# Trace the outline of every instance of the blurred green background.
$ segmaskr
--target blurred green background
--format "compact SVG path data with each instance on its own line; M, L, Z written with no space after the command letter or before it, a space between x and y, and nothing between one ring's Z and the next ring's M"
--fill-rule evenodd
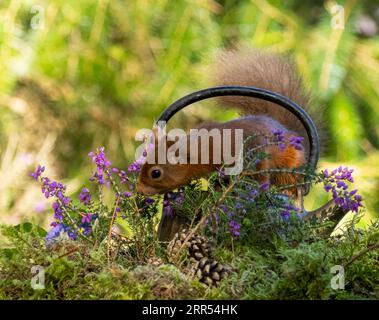
M0 223L16 223L25 219L46 223L46 217L51 215L49 206L27 174L38 163L46 165L48 175L68 183L68 193L74 196L87 180L92 169L87 153L96 147L105 146L109 158L117 165L125 168L134 158L134 133L141 128L150 128L162 110L176 99L195 90L208 86L206 68L217 48L244 45L266 48L276 52L291 53L314 95L314 104L323 107L325 145L320 167L334 168L342 164L354 167L357 186L364 197L368 212L364 219L365 224L379 212L379 135L379 5L377 1L331 1L195 0L191 1L145 0L37 0L0 0ZM175 117L171 125L188 128L203 120L214 118L225 120L234 116L235 112L223 113L207 102L189 108ZM328 198L321 189L315 188L307 198L306 206L310 209Z

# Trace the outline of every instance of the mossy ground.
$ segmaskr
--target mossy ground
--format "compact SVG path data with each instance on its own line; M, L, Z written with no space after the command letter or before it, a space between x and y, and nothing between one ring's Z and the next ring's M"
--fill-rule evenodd
M304 238L289 242L278 239L265 245L254 246L252 243L236 241L218 245L215 255L218 260L231 266L233 271L216 287L210 288L191 277L173 264L165 263L164 249L159 252L153 257L144 258L162 258L163 264L157 266L144 262L132 261L127 256L119 255L109 262L105 243L101 243L96 249L80 242L64 241L53 248L46 248L43 237L44 231L28 223L20 226L3 228L3 234L7 239L7 247L0 250L0 299L7 299L379 299L379 251L374 248L372 244L377 243L379 235L379 225L375 224L365 231L352 231L347 233L343 239L320 238L302 234ZM31 287L32 269L36 264L45 267L45 289L35 290ZM345 290L332 289L331 283L333 276L331 269L335 265L343 265L345 270Z

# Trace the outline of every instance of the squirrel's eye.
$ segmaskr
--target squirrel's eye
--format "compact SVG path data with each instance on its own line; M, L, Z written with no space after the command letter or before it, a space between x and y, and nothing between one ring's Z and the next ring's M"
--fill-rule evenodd
M152 179L159 179L161 176L161 171L159 169L155 169L151 171L151 175Z

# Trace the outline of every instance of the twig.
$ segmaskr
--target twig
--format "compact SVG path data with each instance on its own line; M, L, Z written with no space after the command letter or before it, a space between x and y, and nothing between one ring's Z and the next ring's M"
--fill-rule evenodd
M207 218L209 218L210 212L213 212L213 209L217 207L226 197L228 193L232 190L237 182L239 182L242 177L242 175L240 175L236 180L232 182L224 192L222 195L216 202L208 212L208 213L203 216L197 224L189 233L176 254L174 257L174 260L178 259L179 256L188 241L197 231L204 223Z
M58 257L58 259L59 259L72 254L73 253L77 252L80 250L77 248L73 248L75 249L70 250L63 254Z
M115 220L117 207L120 197L120 194L116 199L116 200L112 217L110 224L109 229L107 240L107 253L108 265L110 261L110 244L112 232L112 228Z
M315 178L318 176L305 171L297 171L296 169L292 169L288 168L289 169L283 168L271 168L269 169L264 169L256 171L246 170L242 173L245 176L251 176L264 174L269 173L288 173L297 175L310 176L314 177Z
M377 249L379 249L379 243L377 243L364 249L359 252L354 256L347 262L342 266L345 268L351 264L356 260L358 259L365 254L370 251Z

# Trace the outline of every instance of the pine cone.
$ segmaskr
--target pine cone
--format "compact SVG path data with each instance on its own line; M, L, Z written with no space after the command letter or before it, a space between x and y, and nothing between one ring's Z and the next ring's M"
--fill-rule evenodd
M179 254L179 257L183 258L188 257L192 261L200 261L202 258L211 256L213 249L212 245L209 240L205 237L195 234L190 237L186 242L189 232L185 229L180 232L175 234L174 238L169 244L167 250L168 255L170 260L175 260L178 255L178 253L181 249L187 248L187 250L182 250L183 252Z
M179 256L179 261L183 261L185 258L189 258L187 265L187 270L194 276L198 277L200 281L209 286L216 285L222 280L228 272L227 268L211 257L213 252L213 247L211 242L205 237L196 234L192 235L186 242L189 232L185 229L180 232L175 234L174 238L169 244L167 250L168 256L170 261L175 264L178 260L177 259ZM183 248L182 253L178 252Z
M211 258L204 257L197 263L196 268L196 275L200 281L208 285L209 286L218 285L221 280L227 275L228 269L216 260Z
M121 255L125 255L128 251L130 247L130 240L116 233L112 233L109 245L111 254L114 257L120 254Z
M197 235L193 235L190 240L189 253L190 257L192 257L196 260L199 261L205 257L209 257L213 254L214 249L211 242L206 238L202 236Z
M181 231L183 232L177 233L176 233L174 237L169 243L166 251L169 261L175 264L176 261L179 257L179 261L188 257L188 250L185 249L188 248L189 244L188 241L185 245L184 242L186 238L185 230Z

